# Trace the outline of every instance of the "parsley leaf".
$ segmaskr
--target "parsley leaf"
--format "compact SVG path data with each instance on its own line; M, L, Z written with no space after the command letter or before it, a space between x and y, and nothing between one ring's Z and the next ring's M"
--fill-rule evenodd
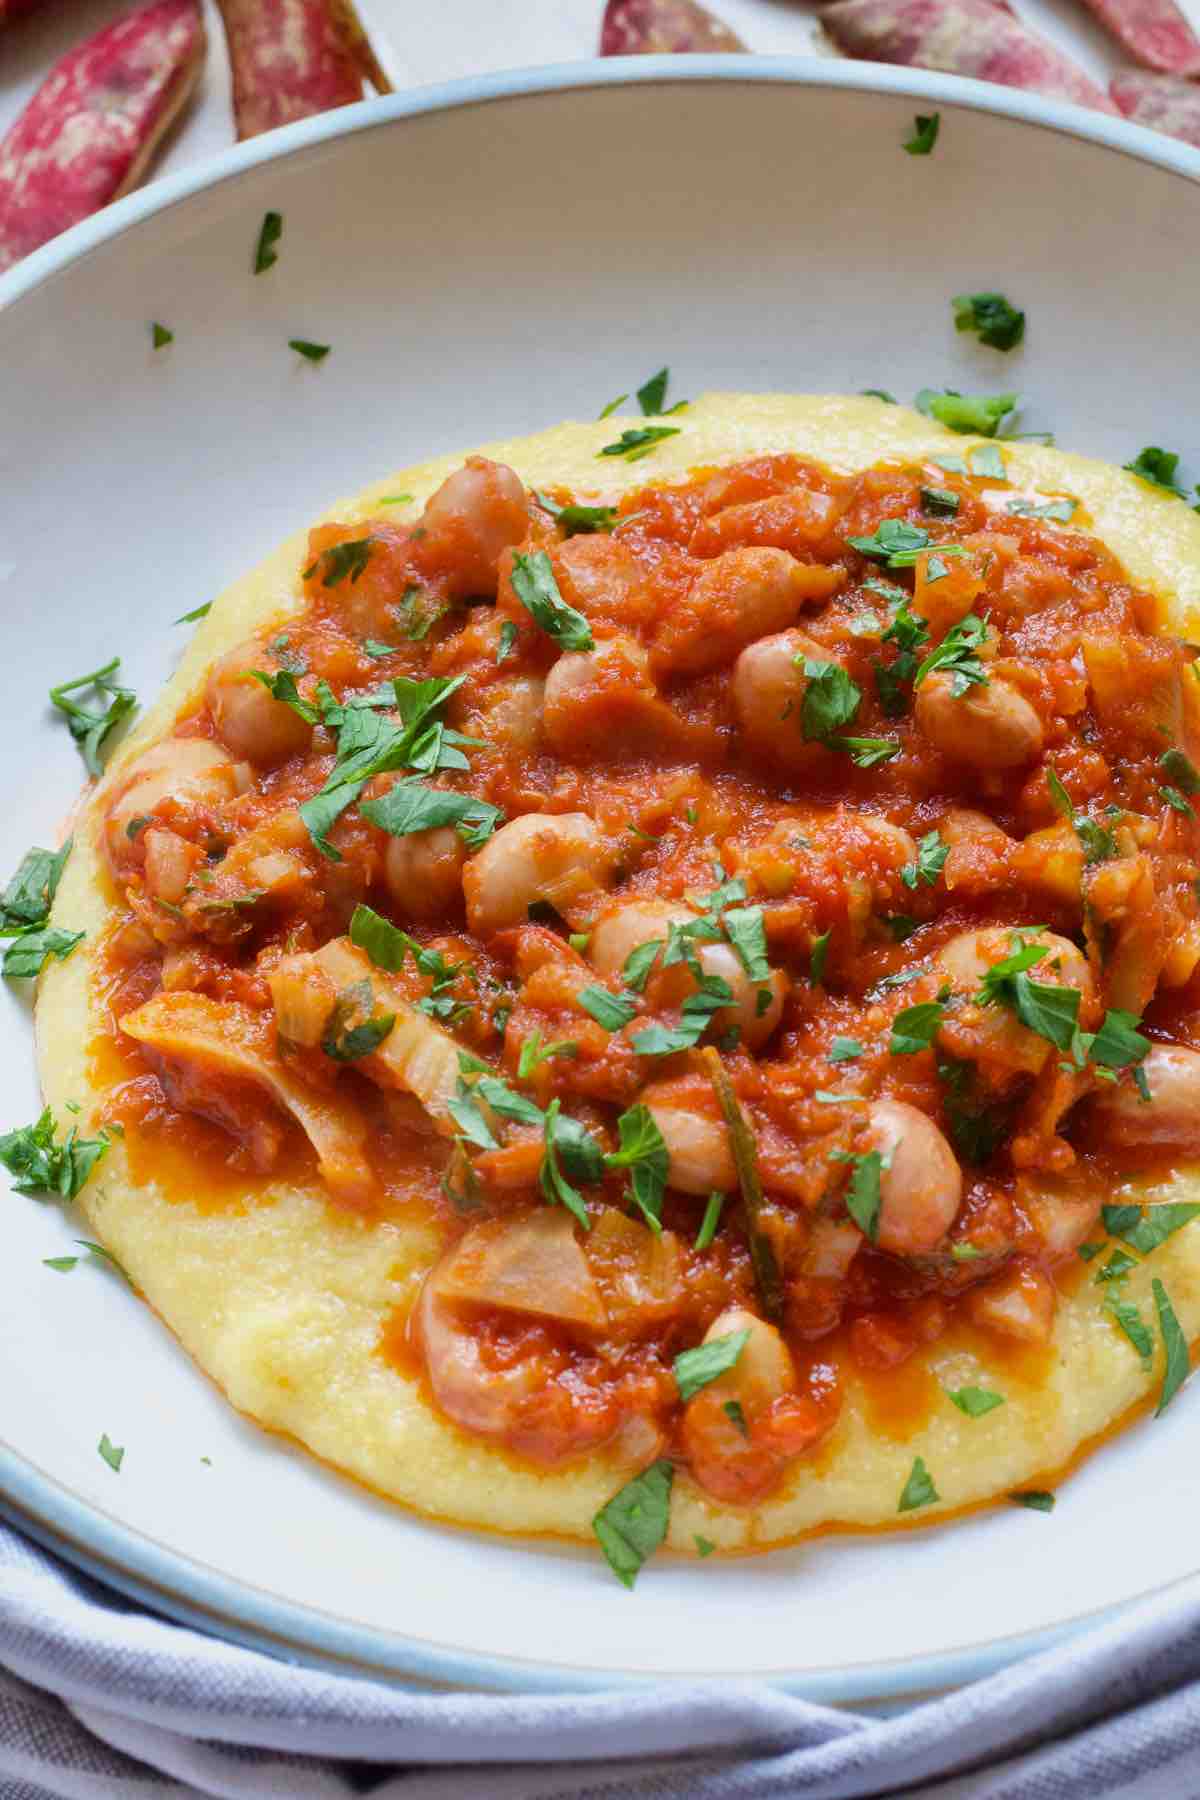
M899 518L886 518L880 522L871 536L850 536L847 542L861 554L890 568L910 567L914 565L917 555L929 547L933 541L928 532Z
M1145 1368L1149 1368L1153 1354L1153 1339L1143 1320L1136 1303L1118 1298L1119 1290L1115 1289L1105 1299L1104 1308L1133 1345Z
M1072 826L1084 853L1086 863L1090 866L1117 855L1117 844L1113 831L1083 813L1076 811L1070 798L1053 765L1048 763L1045 770L1048 789L1055 808Z
M1154 1417L1160 1416L1191 1373L1190 1359L1187 1342L1162 1280L1155 1278L1151 1283L1164 1350L1165 1362L1162 1386Z
M1172 749L1163 753L1158 759L1159 765L1173 781L1181 792L1190 796L1200 792L1200 774L1187 756L1179 749Z
M904 143L904 150L912 156L927 156L931 154L938 140L940 125L940 113L936 112L930 115L914 115L914 135Z
M1008 1497L1015 1503L1030 1509L1045 1513L1053 1512L1056 1502L1053 1493L1040 1490L1025 1490L1011 1493Z
M348 577L353 586L364 573L371 556L374 537L367 536L359 539L344 540L320 552L317 563L304 570L305 579L314 573L317 566L322 566L321 585L327 589L337 586Z
M725 933L752 982L764 982L769 979L770 972L762 907L758 905L731 907L724 913L722 922Z
M395 1014L387 1013L373 1017L374 993L369 978L346 987L340 992L321 1041L321 1047L325 1054L336 1062L352 1062L374 1052L390 1033L395 1023Z
M158 350L174 342L174 332L156 320L151 327L153 349Z
M316 725L321 719L320 709L301 697L298 690L294 673L286 668L273 673L257 670L247 671L248 677L260 683L277 701L285 704L307 723Z
M1006 509L1009 514L1043 520L1052 520L1067 523L1071 521L1077 508L1077 503L1074 499L1065 497L1041 503L1023 499L1008 500Z
M174 624L194 622L207 616L211 609L213 602L210 601L199 606L174 620Z
M961 503L960 496L953 490L945 488L923 486L919 491L923 510L932 517L953 517L959 512Z
M72 847L73 840L68 840L59 852L52 852L36 847L27 852L14 875L0 895L0 935L18 933L46 924L64 865Z
M318 363L324 360L330 352L332 346L301 339L290 339L287 346L306 359L314 363Z
M693 1247L698 1251L708 1248L714 1240L726 1196L717 1189L709 1194L701 1224Z
M697 1393L735 1366L750 1336L750 1329L746 1328L705 1342L692 1350L681 1352L674 1359L674 1371L681 1400L686 1403Z
M688 403L684 401L676 402L670 409L664 406L669 379L669 368L664 366L636 390L636 397L643 416L661 416L665 413L674 413L686 407Z
M1145 1208L1128 1205L1105 1206L1102 1210L1103 1227L1113 1236L1118 1237L1141 1255L1149 1255L1177 1231L1200 1215L1200 1203L1164 1203Z
M800 652L793 660L802 668L806 681L801 708L801 731L805 740L826 741L840 727L851 722L856 715L861 702L861 690L839 663L815 660Z
M916 863L903 866L900 871L900 879L910 890L916 890L918 883L923 881L928 886L935 886L949 854L949 846L944 844L936 827L920 839L917 847L918 853Z
M597 985L591 985L581 990L577 996L580 1006L609 1033L619 1031L633 1019L637 1010L637 1002L628 995L614 995L608 990Z
M1101 1025L1088 1046L1088 1055L1092 1062L1108 1068L1119 1069L1141 1064L1151 1048L1150 1040L1136 1030L1138 1015L1118 1009L1108 1009Z
M71 734L78 746L89 774L97 778L102 772L101 749L114 728L135 709L137 702L134 691L117 684L112 678L120 667L120 657L114 657L105 665L80 677L61 683L49 691L50 700L65 716ZM108 703L100 711L68 697L81 689L94 689L100 700Z
M253 271L256 275L266 271L278 261L275 248L281 239L283 227L283 217L278 211L267 211L264 216L256 248Z
M842 736L829 740L828 748L845 751L857 767L869 769L892 760L901 753L902 745L895 739Z
M443 727L434 723L436 714L461 684L462 676L450 679L434 678L420 683L400 677L391 685L402 723L398 726L380 717L376 706L365 700L339 705L326 690L323 705L324 723L338 734L336 762L320 792L298 809L318 850L330 861L341 861L341 855L328 840L328 832L342 813L358 798L368 779L407 766L424 767L433 753L442 762Z
M656 427L628 428L622 432L619 439L598 451L599 456L621 457L630 462L638 461L648 456L659 442L671 436L680 434L680 428Z
M694 1047L699 1041L715 1013L732 1004L733 994L727 982L719 976L701 975L697 991L684 999L679 1020L675 1027L666 1027L657 1023L650 1025L633 1040L633 1049L638 1055L661 1056Z
M656 1233L661 1232L661 1214L669 1167L669 1153L660 1129L649 1109L640 1103L620 1114L617 1121L620 1148L604 1156L604 1166L611 1169L628 1168L631 1172L631 1189L634 1200L648 1223Z
M863 397L874 397L886 404L897 405L899 403L896 397L888 391L876 388L868 388L859 391Z
M654 964L665 945L665 939L647 940L636 947L628 956L623 967L622 976L627 987L639 993L643 991Z
M363 802L359 808L363 816L392 836L400 837L449 825L455 826L470 850L480 849L505 818L503 810L476 797L430 788L411 777L398 782L385 794L376 800Z
M351 919L349 933L352 943L366 951L370 960L375 966L392 973L400 972L409 948L416 950L420 948L407 934L369 907L360 903L356 907Z
M855 1060L863 1054L864 1047L859 1040L850 1037L838 1036L833 1041L827 1054L827 1059L830 1063L837 1064Z
M38 976L52 956L64 961L86 935L83 931L73 932L55 927L46 926L21 932L5 949L2 970L6 978L32 978Z
M955 317L956 330L960 332L975 332L981 344L1007 352L1015 348L1024 338L1026 314L1014 308L1004 295L992 291L970 295L957 295L951 302Z
M588 505L569 503L561 506L550 500L546 494L535 490L534 497L538 505L551 514L567 538L580 534L611 532L620 519L616 507L607 505Z
M115 1446L110 1440L106 1434L102 1434L97 1447L99 1455L116 1474L120 1472L125 1452L124 1447Z
M900 1011L894 1018L889 1049L892 1055L916 1054L932 1047L945 1014L946 1007L936 1000L911 1006Z
M1176 473L1180 460L1179 454L1168 452L1159 447L1149 446L1142 449L1133 460L1122 467L1160 490L1186 500L1189 496L1176 480Z
M951 690L954 697L961 697L972 684L988 684L988 677L975 653L988 637L986 621L970 612L949 631L938 646L926 656L918 668L914 678L914 688L919 686L935 670L945 670L951 674Z
M918 1456L915 1460L899 1500L898 1513L916 1509L940 1500L933 1480L922 1458Z
M877 1240L881 1203L880 1178L885 1165L881 1152L871 1151L863 1154L840 1153L837 1158L853 1164L853 1172L845 1196L847 1211L871 1243Z
M498 644L495 659L497 665L502 664L515 650L518 637L518 631L514 622L510 620L504 620L501 624Z
M955 1390L947 1390L948 1396L957 1408L971 1418L981 1417L1005 1403L1005 1397L997 1392L974 1386L968 1386Z
M547 1201L564 1205L585 1231L590 1229L590 1220L583 1197L567 1178L560 1159L561 1143L560 1129L561 1113L561 1103L556 1097L549 1104L544 1115L543 1132L545 1146L539 1181L542 1193ZM577 1130L582 1130L574 1120Z
M14 1178L13 1187L16 1192L29 1195L54 1194L66 1199L74 1199L109 1146L110 1139L104 1131L94 1140L80 1139L73 1125L62 1144L56 1142L56 1127L51 1109L47 1106L35 1124L0 1135L0 1162Z
M543 551L534 551L527 555L516 553L513 558L512 585L518 599L539 626L566 651L588 651L594 648L594 639L587 619L563 600L548 555Z
M831 937L830 928L813 940L810 952L809 982L813 986L820 986L823 982Z
M664 1540L668 1527L674 1466L668 1458L661 1458L627 1483L593 1518L593 1529L609 1566L625 1587L632 1589L642 1566Z
M919 391L914 403L919 411L958 433L995 437L1002 422L1018 405L1018 396L1012 393L997 395L965 395L953 390L938 391L926 388Z

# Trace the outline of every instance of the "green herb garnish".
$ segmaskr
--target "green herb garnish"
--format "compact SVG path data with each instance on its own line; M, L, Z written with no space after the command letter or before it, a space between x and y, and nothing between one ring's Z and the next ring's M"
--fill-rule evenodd
M112 678L120 667L119 655L96 670L53 687L49 692L50 700L65 716L71 734L79 748L89 774L97 778L102 772L101 750L112 731L135 709L137 702L134 691L119 685ZM107 700L100 710L88 707L69 697L80 690L93 689L101 701Z
M916 1509L937 1501L940 1497L923 1459L918 1456L915 1460L900 1497L897 1510L903 1512Z
M919 410L953 431L965 434L975 434L991 438L996 436L1002 422L1018 405L1017 394L985 395L965 395L955 390L940 391L926 388L919 391L914 403Z
M671 436L680 434L680 428L656 427L628 428L622 432L619 439L598 451L599 456L621 457L629 462L639 461L648 456L659 442Z
M332 346L301 339L290 339L287 346L310 362L318 363L324 360L330 352Z
M570 651L588 651L594 649L594 639L587 619L563 600L548 556L542 551L534 551L527 555L515 554L513 560L512 585L517 597L539 626L564 649Z
M938 140L940 125L940 112L927 115L914 115L914 135L905 142L903 147L910 156L927 156L931 154Z
M278 261L275 247L281 239L283 227L283 219L281 213L274 211L265 212L257 242L253 271L256 275L266 271Z
M627 1483L593 1518L593 1529L608 1563L623 1585L631 1590L643 1565L663 1541L668 1528L674 1465L663 1457Z
M1007 352L1015 348L1025 336L1026 313L1014 308L1004 295L992 291L970 295L957 295L951 301L957 332L974 332L983 345Z
M673 1365L681 1401L687 1402L698 1392L724 1374L736 1364L750 1336L750 1329L746 1328L708 1341L691 1350L682 1352L675 1357Z

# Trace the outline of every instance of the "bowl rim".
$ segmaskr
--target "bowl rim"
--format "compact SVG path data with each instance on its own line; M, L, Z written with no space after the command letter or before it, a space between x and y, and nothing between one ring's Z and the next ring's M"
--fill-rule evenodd
M300 121L164 177L75 226L0 276L0 315L128 230L249 171L338 139L426 115L588 89L725 84L796 86L877 95L995 115L1097 145L1200 182L1200 151L1131 122L1067 103L937 72L814 57L721 55L627 57L512 69L412 89ZM468 1686L496 1692L592 1692L643 1687L652 1681L707 1681L720 1676L597 1670L485 1654L340 1619L314 1606L287 1600L208 1567L118 1520L0 1442L0 1516L46 1549L155 1611L230 1642L319 1669L404 1686ZM982 1678L1027 1655L1050 1649L1087 1628L1114 1620L1145 1598L1200 1585L1195 1575L1030 1632L1011 1634L935 1655L811 1671L769 1671L756 1678L808 1700L830 1703L901 1703Z

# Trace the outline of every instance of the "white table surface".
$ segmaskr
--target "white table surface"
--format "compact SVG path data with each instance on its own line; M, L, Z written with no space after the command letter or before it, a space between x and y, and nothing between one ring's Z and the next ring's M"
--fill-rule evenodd
M575 60L596 54L603 0L358 0L378 53L397 89L463 77L480 71ZM56 57L126 9L130 0L48 0L44 11L0 33L0 133L17 115ZM211 43L199 99L155 167L157 173L183 168L229 146L234 140L223 35L214 0L205 0ZM807 54L817 47L816 7L798 0L709 0L710 9L730 24L752 50L765 54ZM1018 12L1073 54L1084 67L1103 81L1123 59L1077 0L1013 0ZM1181 0L1183 9L1200 30L1200 0Z

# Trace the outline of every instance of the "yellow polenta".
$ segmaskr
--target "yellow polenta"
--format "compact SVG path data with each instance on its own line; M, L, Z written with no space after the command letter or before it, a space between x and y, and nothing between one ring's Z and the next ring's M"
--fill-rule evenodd
M554 1469L536 1469L466 1435L434 1410L419 1387L377 1354L381 1328L396 1308L411 1304L436 1250L435 1234L416 1225L361 1221L329 1205L318 1187L275 1186L240 1209L207 1210L131 1180L124 1145L117 1139L80 1200L91 1227L124 1265L163 1321L236 1407L265 1426L291 1434L332 1464L383 1494L438 1518L503 1531L590 1536L591 1517L627 1475L602 1452ZM669 1543L690 1551L698 1532L728 1551L767 1546L833 1523L866 1526L897 1522L897 1499L917 1455L933 1474L940 1500L919 1512L920 1521L1029 1485L1063 1465L1161 1382L1161 1344L1149 1369L1101 1306L1104 1292L1087 1269L1062 1303L1039 1381L1027 1381L1012 1360L952 1331L903 1372L908 1388L981 1386L1005 1394L1005 1405L972 1419L931 1388L907 1436L900 1415L881 1431L851 1370L839 1424L815 1456L796 1460L771 1498L750 1509L720 1505L682 1473L674 1487ZM910 462L942 452L961 456L970 443L906 409L865 399L712 394L693 404L647 463L598 462L597 453L627 421L569 424L483 451L513 467L529 487L564 486L583 497L610 500L629 488L763 453L791 450L848 473L892 456ZM55 923L89 933L81 950L43 975L37 1014L38 1059L46 1097L65 1128L68 1102L82 1103L82 1127L94 1122L106 1098L90 1078L87 1044L102 1027L92 970L114 904L96 840L107 793L129 763L198 700L211 662L250 633L301 608L297 576L306 548L302 531L219 597L158 702L113 758L111 770L82 811L54 910ZM1172 621L1186 634L1200 601L1200 521L1190 509L1125 473L1054 449L1007 443L1003 450L1014 481L1032 490L1078 497L1090 525L1138 580L1167 598ZM1189 1341L1200 1334L1200 1226L1197 1222L1168 1239L1131 1277L1128 1293L1152 1322L1151 1277L1162 1277ZM389 476L328 515L342 521L371 517L385 494L408 493L412 504L388 507L387 516L409 520L462 458L449 456ZM1200 1183L1188 1175L1155 1197L1200 1200Z

